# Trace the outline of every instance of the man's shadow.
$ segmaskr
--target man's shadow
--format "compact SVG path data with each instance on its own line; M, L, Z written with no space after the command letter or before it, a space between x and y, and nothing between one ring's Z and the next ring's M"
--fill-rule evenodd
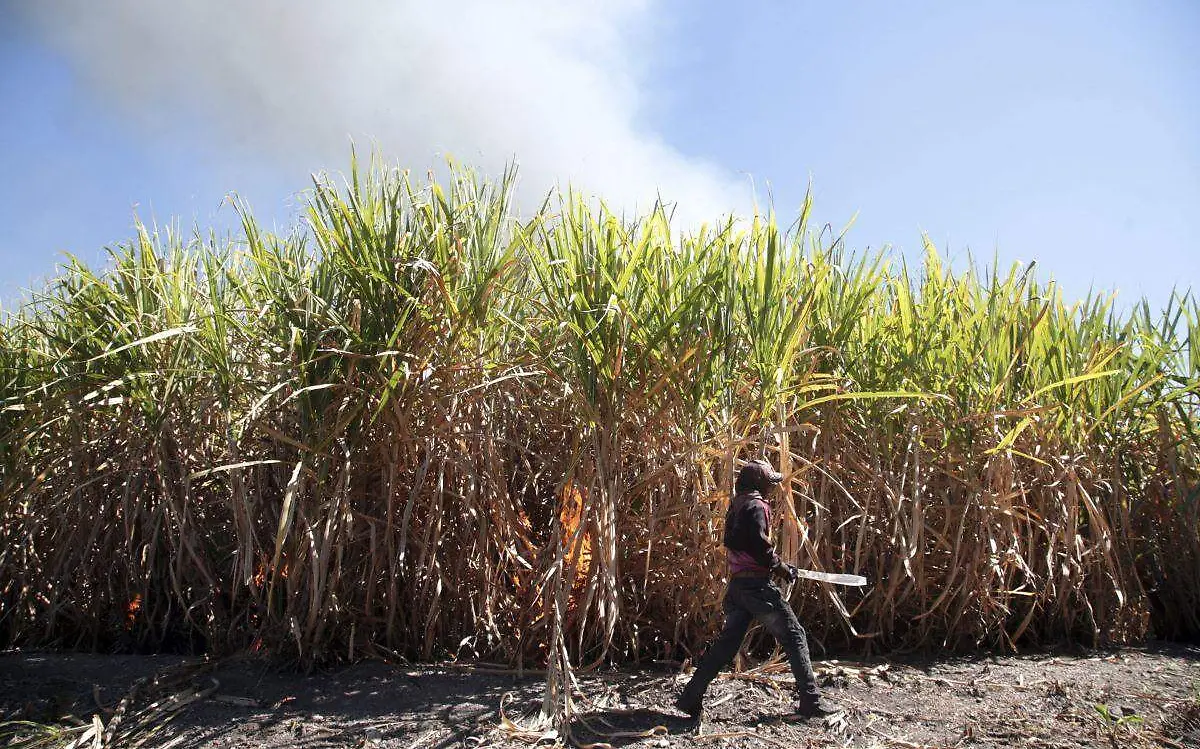
M583 743L604 742L616 747L637 743L648 737L682 734L695 729L698 721L677 713L669 713L649 708L609 709L577 715L571 725L572 736Z

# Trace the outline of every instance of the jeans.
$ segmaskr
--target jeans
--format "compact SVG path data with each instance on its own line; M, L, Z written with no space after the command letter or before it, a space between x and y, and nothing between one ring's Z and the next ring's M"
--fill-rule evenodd
M790 606L783 598L779 589L766 578L733 578L729 583L723 602L725 621L723 629L699 663L693 676L684 690L683 696L686 701L698 701L718 672L730 664L739 650L752 621L756 619L778 640L787 655L796 683L797 698L804 700L816 700L819 694L812 669L806 635Z

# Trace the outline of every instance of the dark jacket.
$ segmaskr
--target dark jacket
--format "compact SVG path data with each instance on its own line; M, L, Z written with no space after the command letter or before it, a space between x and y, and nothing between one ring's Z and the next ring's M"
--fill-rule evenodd
M729 550L729 564L732 572L752 572L766 575L780 565L780 560L769 538L771 516L769 504L757 489L737 493L733 498L726 515L723 542Z

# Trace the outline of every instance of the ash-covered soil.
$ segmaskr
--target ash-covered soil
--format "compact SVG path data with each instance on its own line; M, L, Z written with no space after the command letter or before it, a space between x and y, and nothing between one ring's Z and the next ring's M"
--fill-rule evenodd
M687 676L667 667L580 675L571 739L578 745L705 747L1133 747L1200 748L1200 647L1164 646L1080 654L1000 656L931 660L817 661L817 669L827 695L844 710L830 721L796 721L787 716L790 679L783 664L768 664L742 674L722 676L709 691L703 720L694 723L672 708L673 698ZM543 677L461 665L423 666L368 661L334 671L301 675L247 657L210 663L198 658L10 652L0 655L0 745L43 746L93 745L155 747L380 747L439 749L525 746L554 739L533 729L543 685Z

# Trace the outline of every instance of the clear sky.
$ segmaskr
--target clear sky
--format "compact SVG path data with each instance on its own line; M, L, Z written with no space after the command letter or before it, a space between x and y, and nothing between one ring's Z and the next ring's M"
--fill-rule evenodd
M0 298L7 300L52 271L65 250L95 262L102 247L129 237L134 209L142 218L226 226L233 221L221 198L232 190L244 195L267 222L290 223L311 171L345 169L350 141L378 144L390 161L423 170L447 153L493 172L513 156L521 163L524 190L535 197L556 181L576 183L622 205L641 205L657 191L680 201L682 215L703 216L750 206L750 180L789 219L811 179L818 220L840 226L857 213L851 246L894 245L914 256L922 230L953 255L1033 261L1077 296L1094 286L1163 303L1174 285L1200 288L1200 7L1192 0L925 3L768 1L619 0L603 5L542 0L423 2L265 0L234 12L207 0L156 3L149 0L0 0Z

